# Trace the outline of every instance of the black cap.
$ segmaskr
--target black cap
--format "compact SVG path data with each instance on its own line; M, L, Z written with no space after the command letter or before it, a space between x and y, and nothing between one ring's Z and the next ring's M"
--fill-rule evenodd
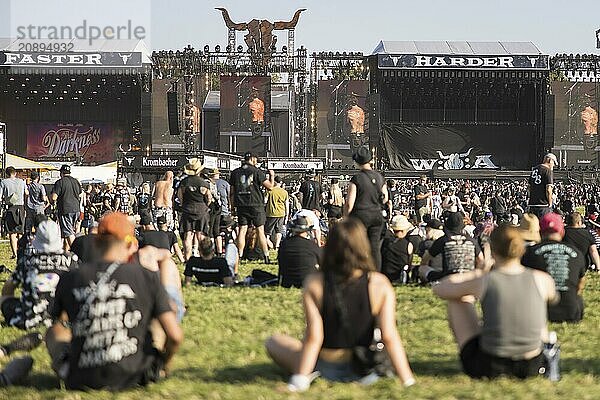
M428 221L426 227L428 228L435 229L439 229L443 227L443 225L440 220L434 219L430 219L432 220Z
M460 212L454 212L449 214L444 223L444 227L447 232L454 233L461 233L464 227L464 215Z
M65 164L61 166L60 171L61 172L65 174L69 174L71 173L71 169L69 165Z
M357 164L362 165L369 163L372 159L372 154L370 150L366 147L364 146L360 146L354 153L352 157L353 161L355 161Z
M294 233L298 233L310 231L313 229L313 226L309 224L309 222L307 218L303 216L297 216L296 218L291 221L288 227L289 230Z
M255 153L251 152L247 152L245 153L244 154L244 159L245 161L249 161L252 158L259 158Z

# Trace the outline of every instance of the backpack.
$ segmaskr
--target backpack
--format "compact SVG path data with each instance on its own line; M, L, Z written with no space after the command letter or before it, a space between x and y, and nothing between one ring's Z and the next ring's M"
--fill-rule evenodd
M470 271L475 268L475 246L473 242L467 239L467 237L463 235L451 235L444 246L444 259L446 263L447 271L453 273L460 273Z

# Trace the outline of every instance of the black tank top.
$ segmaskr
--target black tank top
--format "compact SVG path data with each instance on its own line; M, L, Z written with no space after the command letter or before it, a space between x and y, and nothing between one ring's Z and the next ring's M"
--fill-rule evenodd
M324 287L321 314L323 320L324 338L322 347L330 349L348 349L357 346L368 346L372 343L375 324L375 318L372 314L368 288L368 273L364 272L360 278L343 283L336 283L336 290L345 308L347 316L347 325L351 329L345 329L339 309L336 305L336 298L331 286L332 279L324 279Z

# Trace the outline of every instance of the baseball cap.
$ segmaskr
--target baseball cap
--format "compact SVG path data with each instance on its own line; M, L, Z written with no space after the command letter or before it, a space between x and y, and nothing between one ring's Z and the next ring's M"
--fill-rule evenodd
M249 161L252 158L260 158L255 153L251 152L247 152L245 153L244 154L244 159L245 161Z
M554 163L557 164L558 164L558 161L556 155L552 153L547 153L544 158L547 158L553 160Z
M35 235L31 246L37 251L43 253L57 253L62 251L63 247L63 242L61 236L60 226L55 222L51 220L46 220L41 222L40 222L36 229Z
M65 164L63 164L60 169L60 172L67 174L69 174L71 173L71 169L69 165Z
M541 218L540 223L540 230L542 234L546 234L559 233L564 234L564 223L562 218L559 214L553 213L548 213Z
M443 225L440 220L435 219L431 219L427 224L426 226L427 228L436 229L440 229L444 226Z
M134 225L126 214L118 212L113 212L105 215L100 221L98 228L98 235L110 235L120 240L123 240L129 244L136 242L135 235L135 229Z
M445 219L444 227L448 232L453 233L461 233L464 228L464 215L460 212L454 212L449 214L446 220Z

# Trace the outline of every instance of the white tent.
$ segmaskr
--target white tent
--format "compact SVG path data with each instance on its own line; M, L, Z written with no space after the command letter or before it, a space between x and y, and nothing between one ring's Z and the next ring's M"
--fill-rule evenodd
M6 156L6 167L11 166L18 170L37 169L45 169L50 170L55 168L48 164L33 161L22 157L7 153Z
M81 182L92 181L96 182L100 181L104 183L115 183L117 176L117 163L114 162L96 166L79 166L71 165L71 176L77 179Z

